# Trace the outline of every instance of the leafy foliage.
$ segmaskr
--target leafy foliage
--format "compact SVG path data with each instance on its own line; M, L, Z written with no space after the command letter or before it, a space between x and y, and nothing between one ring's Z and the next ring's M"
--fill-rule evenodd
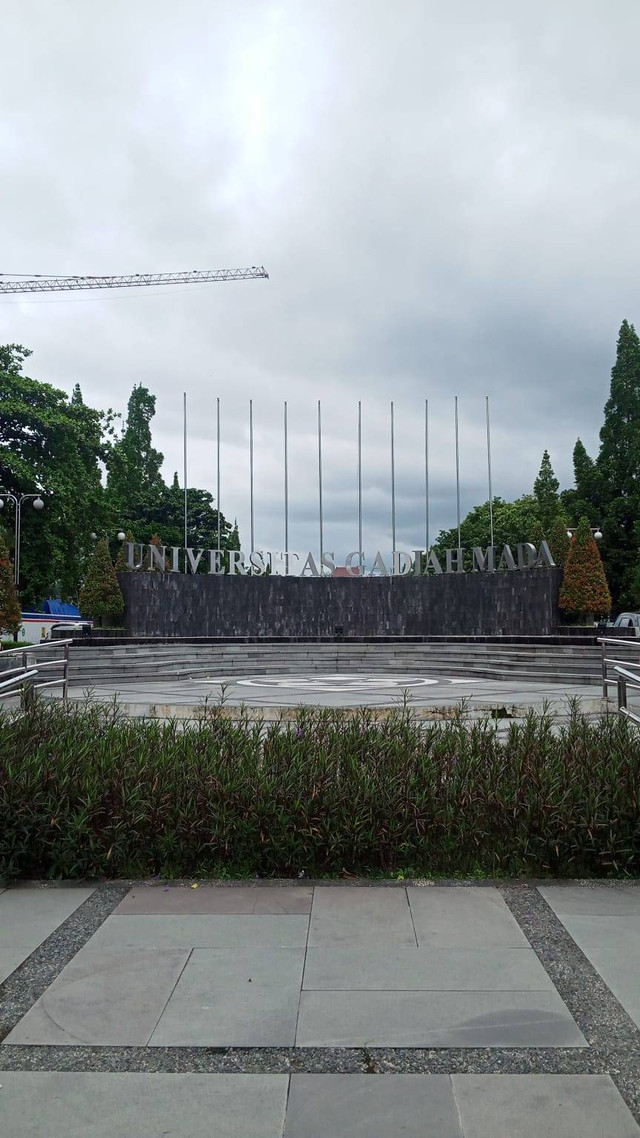
M554 522L549 533L548 542L553 559L556 565L560 567L564 567L570 547L570 539L568 535L567 528L568 523L563 515L559 515Z
M15 588L13 567L9 558L9 552L0 533L0 634L4 631L16 635L21 623L21 609Z
M611 611L611 598L599 550L593 535L587 518L583 517L580 521L576 534L572 538L565 565L559 603L562 610L570 614L604 616Z
M544 536L540 522L537 499L532 495L526 495L513 502L507 502L496 496L493 503L494 523L494 545L499 548L506 544L515 547L518 543L529 542L538 543ZM490 545L491 530L490 523L490 508L488 501L474 508L461 522L461 544L463 548L470 549L474 546L486 547ZM457 527L447 531L440 531L434 547L439 554L447 548L456 548L458 543Z
M326 709L300 709L294 722L265 724L230 720L222 707L203 710L199 721L184 731L181 724L124 720L115 709L37 701L30 717L0 711L0 873L10 877L115 877L248 875L285 876L406 871L421 874L636 875L640 870L640 735L622 717L607 716L594 724L573 711L568 724L557 726L544 714L512 724L504 737L490 721L466 723L462 714L447 723L426 725L402 707L382 721L368 708L356 714Z
M538 517L545 537L548 535L559 510L559 483L553 471L548 451L545 449L542 460L540 470L534 484L534 493L538 506Z
M124 600L111 559L106 538L97 543L88 565L86 575L80 590L80 606L82 615L88 618L110 617L121 615L124 610Z
M0 349L0 360L9 368L0 374L0 484L17 494L35 492L42 488L50 492L42 511L36 512L26 502L22 512L21 571L22 601L29 606L53 592L65 599L75 599L78 583L90 545L89 533L104 517L100 464L106 455L105 434L109 429L109 418L79 402L71 402L64 392L21 375L21 366L27 350L11 346Z

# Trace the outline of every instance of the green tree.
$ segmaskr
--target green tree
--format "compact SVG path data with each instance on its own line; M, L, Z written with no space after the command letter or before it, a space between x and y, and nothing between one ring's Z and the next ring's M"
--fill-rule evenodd
M104 524L104 500L100 466L107 454L105 437L110 429L110 416L69 399L65 392L21 374L22 361L30 354L21 346L9 345L0 349L0 359L5 370L0 372L0 484L17 495L46 489L45 509L37 513L27 503L22 512L21 571L22 600L25 605L34 605L46 596L58 595L67 600L76 600L78 583L91 545L89 534L93 528Z
M8 549L0 533L0 634L4 631L11 633L15 638L21 623L21 608L15 587L13 569L9 556Z
M123 435L112 445L108 457L107 500L113 522L118 525L145 519L153 505L162 494L164 483L160 472L164 456L153 447L150 423L155 413L155 397L141 384L133 388L128 404L126 424Z
M97 544L88 564L85 577L80 588L80 607L82 615L88 618L113 618L122 614L124 610L124 600L111 559L107 539L101 539Z
M0 345L0 374L18 375L21 373L24 360L32 355L32 351L21 345L13 343L13 344Z
M564 516L558 515L551 528L548 535L548 544L555 564L560 567L564 567L570 546L570 539L567 530L567 521Z
M580 520L576 534L573 536L566 560L559 600L560 608L570 615L578 616L587 621L606 615L611 611L611 598L603 565L598 547L592 533L588 518L583 516Z
M507 502L499 497L494 498L493 504L494 526L494 545L499 548L506 544L514 547L519 543L530 542L536 544L544 538L538 514L538 504L534 495L526 495L513 502ZM463 548L470 549L474 546L486 547L490 545L491 532L489 501L473 509L461 522L461 543ZM446 548L456 548L458 543L457 527L452 529L440 532L434 546L439 556Z
M552 467L548 451L545 449L538 475L535 480L533 489L538 508L538 517L545 536L549 533L559 509L559 500L558 496L559 484Z
M610 394L604 409L604 421L600 434L601 445L596 465L597 479L601 494L602 516L598 521L604 533L603 550L606 569L616 607L632 607L638 600L636 589L636 565L638 557L638 537L637 524L640 517L640 341L633 325L624 320L619 331L615 364L612 368Z

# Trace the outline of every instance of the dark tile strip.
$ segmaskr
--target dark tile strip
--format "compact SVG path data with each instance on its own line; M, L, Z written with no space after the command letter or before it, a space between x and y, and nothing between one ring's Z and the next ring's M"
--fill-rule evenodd
M129 890L126 885L106 885L97 887L94 893L71 914L0 986L0 1041L2 1041L51 984L116 907Z

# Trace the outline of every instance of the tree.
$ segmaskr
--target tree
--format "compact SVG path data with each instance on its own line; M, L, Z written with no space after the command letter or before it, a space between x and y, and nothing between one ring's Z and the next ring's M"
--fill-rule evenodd
M165 487L160 471L164 456L152 446L150 423L155 413L155 397L141 384L133 388L128 404L126 424L123 435L111 447L107 460L108 473L107 486L107 499L112 518L118 525L144 518Z
M615 364L612 369L610 392L604 411L604 421L600 434L601 445L596 465L597 480L601 495L602 517L598 520L602 526L604 537L603 545L606 567L616 607L630 607L636 603L636 564L638 556L638 541L637 522L640 517L640 341L634 327L624 320L619 331Z
M558 515L549 532L548 537L548 544L555 564L560 567L564 567L570 546L570 540L567 530L567 519L562 515Z
M507 502L499 497L494 498L493 504L494 526L494 546L499 547L508 544L515 547L519 543L530 542L536 544L544 537L538 514L538 503L533 495L526 495L513 502ZM460 532L462 548L470 549L474 546L486 547L490 545L491 534L489 501L475 508L462 520ZM458 543L457 527L450 530L440 532L433 546L439 556L446 548L456 548Z
M607 615L611 609L611 597L599 550L592 533L588 518L584 515L580 520L576 534L573 536L565 564L559 602L561 609L568 614L582 617L585 621Z
M15 587L14 580L13 567L10 561L7 547L0 533L0 634L4 631L11 633L15 639L21 623L21 608Z
M559 483L552 468L548 450L545 449L538 475L534 483L534 494L538 507L538 516L544 535L548 534L558 513L559 505L558 493L559 489Z
M106 415L83 404L71 401L65 392L21 374L22 361L31 353L19 346L8 345L0 349L0 359L5 370L0 373L0 484L17 495L45 489L52 494L45 499L45 508L38 513L27 506L22 513L21 570L23 604L34 605L43 598L52 595L75 601L79 581L91 544L89 535L92 529L104 525L104 500L100 465L106 457L105 435L110 429L110 411Z
M152 560L151 550L148 550L145 556L145 568L147 571L162 572L168 569L166 556L164 560L164 569L161 569L155 558ZM163 548L163 543L158 534L156 532L150 539L148 545L156 547L160 552Z
M0 374L19 375L22 370L22 366L25 359L32 355L32 351L18 344L12 344L0 345Z
M75 405L82 405L84 401L83 400L81 389L79 384L75 383L71 399L71 403Z
M135 538L131 532L126 532L124 541L120 545L117 554L114 567L116 574L123 572L131 572L131 570L125 548L129 543L135 543Z
M101 539L97 544L88 564L86 574L80 589L80 607L82 615L88 618L110 618L121 615L124 610L124 600L111 559L107 539Z

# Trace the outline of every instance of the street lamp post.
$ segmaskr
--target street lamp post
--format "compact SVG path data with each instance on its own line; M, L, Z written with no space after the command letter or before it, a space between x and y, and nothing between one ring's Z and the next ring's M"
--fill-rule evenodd
M590 527L595 540L599 542L603 539L603 535L599 526L595 527ZM572 529L567 529L567 537L571 539L573 536L575 531Z
M13 503L15 512L14 531L14 580L16 588L19 588L20 572L21 515L23 502L31 500L33 504L33 508L40 512L44 507L44 501L42 495L49 493L46 491L17 495L0 487L0 511L4 508L6 500Z

